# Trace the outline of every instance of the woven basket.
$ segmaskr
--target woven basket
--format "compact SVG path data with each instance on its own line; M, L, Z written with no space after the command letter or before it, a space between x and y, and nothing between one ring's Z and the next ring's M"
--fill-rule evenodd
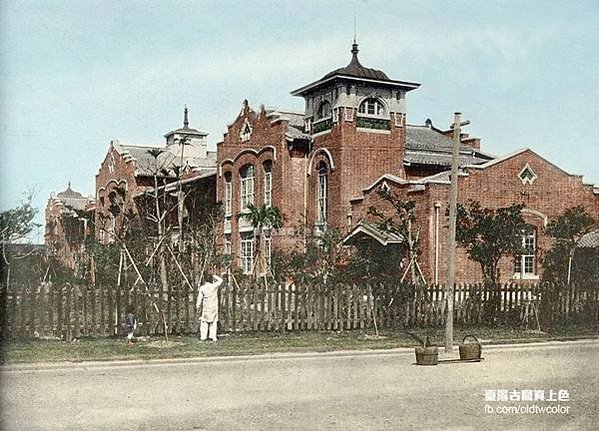
M438 348L434 346L432 347L415 347L416 363L418 365L438 365Z
M481 357L482 348L481 345L476 337L472 335L468 335L464 337L462 342L459 346L460 360L479 360ZM466 342L466 338L470 338L474 339L474 342Z

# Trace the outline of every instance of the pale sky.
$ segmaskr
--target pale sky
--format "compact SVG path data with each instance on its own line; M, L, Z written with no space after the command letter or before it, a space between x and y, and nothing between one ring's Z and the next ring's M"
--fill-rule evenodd
M181 125L183 105L189 105L191 126L209 133L209 148L214 149L226 128L236 117L246 97L255 109L262 105L303 110L303 100L288 93L349 62L353 30L353 16L356 12L360 60L365 66L383 70L393 79L421 82L421 88L407 94L407 123L421 124L429 117L438 127L448 127L456 110L472 122L466 131L482 138L482 150L501 156L527 146L572 174L584 175L585 182L599 182L599 1L362 1L74 1L0 1L1 176L0 209L16 206L24 189L36 187L40 223L49 193L63 190L69 180L79 192L93 196L95 176L113 138L136 144L162 145L163 134ZM43 242L43 230L33 240Z

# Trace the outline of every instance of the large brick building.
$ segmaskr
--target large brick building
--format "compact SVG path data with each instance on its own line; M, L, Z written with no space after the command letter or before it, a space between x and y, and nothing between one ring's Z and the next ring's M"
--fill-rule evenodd
M285 220L285 227L267 239L267 254L273 249L286 250L302 244L299 229L306 229L317 235L330 228L378 240L375 229L364 229L371 221L367 210L371 205L386 208L375 190L383 184L396 190L399 195L416 203L417 223L423 248L420 264L427 282L443 281L445 265L449 172L451 162L452 130L440 130L429 121L422 125L406 124L407 94L421 85L413 82L390 79L384 72L364 67L358 59L358 45L353 43L350 63L291 93L305 99L305 111L298 113L262 107L255 112L245 100L240 113L229 127L222 142L217 144L217 200L224 203L225 215L222 246L226 253L232 253L245 271L249 270L254 256L254 238L251 226L238 217L249 203L273 205L279 208ZM583 204L595 218L599 218L599 193L593 186L584 185L580 176L568 174L530 150L523 150L505 157L495 158L481 151L480 139L462 135L460 153L459 199L463 202L473 199L490 208L523 202L525 219L534 227L534 233L522 239L531 251L529 255L501 263L503 278L538 278L540 267L539 258L550 244L543 235L543 227L569 207ZM457 281L476 281L481 277L479 268L460 251L457 261Z
M158 187L171 187L177 181L187 184L191 182L206 182L206 188L210 190L214 181L216 157L216 153L207 150L207 133L189 127L188 112L186 107L184 113L183 126L164 135L166 145L132 145L113 140L96 176L95 236L102 243L112 242L116 233L123 227L124 221L127 217L135 218L140 210L138 203L140 197ZM178 216L174 211L174 220Z
M70 181L66 189L49 198L45 211L45 245L49 253L55 256L66 266L72 269L76 269L81 260L85 237L90 234L89 214L93 214L94 203L93 198L87 197L72 189Z

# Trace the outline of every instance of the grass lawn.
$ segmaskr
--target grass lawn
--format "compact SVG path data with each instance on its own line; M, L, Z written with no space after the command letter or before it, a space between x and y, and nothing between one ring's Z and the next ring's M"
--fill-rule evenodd
M127 347L125 338L84 338L71 342L55 340L12 340L2 344L2 363L106 360L123 359L145 359L250 355L283 352L323 352L339 350L360 350L389 349L401 347L412 347L419 344L414 338L402 331L381 331L379 337L374 336L374 330L362 331L355 331L337 332L332 331L312 332L223 334L217 342L200 342L195 335L170 336L168 344L159 336L138 340L133 346ZM456 327L454 340L458 344L466 334L475 334L482 343L528 342L598 336L596 331L577 328L564 328L551 333L502 327L496 328L481 327L475 328L464 328ZM414 333L421 337L428 336L433 344L444 345L444 328L419 328L405 330Z

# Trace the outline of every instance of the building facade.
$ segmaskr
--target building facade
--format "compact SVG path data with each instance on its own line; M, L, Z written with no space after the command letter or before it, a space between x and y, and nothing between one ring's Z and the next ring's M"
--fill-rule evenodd
M428 119L424 125L411 125L406 122L408 94L419 87L419 83L390 79L384 72L363 66L358 59L358 45L353 43L350 63L290 93L305 99L304 113L262 108L254 112L245 100L241 111L217 147L217 200L223 203L225 210L222 247L246 273L251 267L255 252L253 228L239 216L247 210L247 204L277 206L285 219L284 227L268 237L268 254L272 249L285 251L302 246L303 238L298 232L309 232L317 236L329 229L336 229L350 236L372 220L367 209L373 205L384 210L386 205L377 194L378 186L391 187L402 197L415 202L418 228L423 250L419 263L427 282L441 282L445 276L447 217L453 130L438 129ZM531 253L501 263L503 281L515 279L538 279L541 259L551 243L543 234L543 228L566 209L576 205L584 205L592 216L599 220L599 195L597 189L583 183L581 177L567 173L528 149L504 157L496 158L482 151L480 139L462 133L460 137L459 160L462 171L459 178L459 201L478 200L483 207L495 208L524 203L523 215L535 233L521 239ZM480 268L460 250L456 263L458 281L480 281ZM367 229L371 236L377 229Z
M84 196L80 193L72 189L70 182L66 189L49 198L45 211L45 232L44 239L47 252L54 256L65 266L75 270L81 261L85 238L93 233L90 221L93 217L94 209L94 202L92 198Z
M115 236L123 232L123 228L138 216L141 209L139 204L140 198L156 189L164 191L166 187L178 181L188 183L194 180L214 183L216 153L207 150L207 133L189 127L188 111L185 107L183 126L164 135L166 145L132 145L115 140L111 141L108 151L100 166L96 179L95 237L102 243L109 243L115 241ZM175 211L173 217L178 219Z

